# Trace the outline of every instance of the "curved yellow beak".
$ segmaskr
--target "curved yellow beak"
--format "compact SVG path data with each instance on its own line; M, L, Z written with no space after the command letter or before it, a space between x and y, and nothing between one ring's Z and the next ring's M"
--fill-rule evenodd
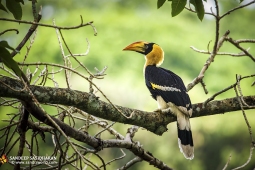
M143 54L145 54L145 52L146 48L145 50L145 44L147 44L147 42L142 41L139 41L135 42L129 45L122 50L133 51Z

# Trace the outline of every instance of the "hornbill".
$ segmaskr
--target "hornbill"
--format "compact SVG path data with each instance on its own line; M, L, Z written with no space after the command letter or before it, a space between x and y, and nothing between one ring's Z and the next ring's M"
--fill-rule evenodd
M194 151L193 142L190 124L189 117L193 116L192 115L192 105L188 94L184 84L181 78L177 75L171 71L163 68L159 67L162 63L164 59L164 52L160 46L155 43L140 41L132 43L123 49L124 50L134 51L145 55L145 60L144 71L145 81L146 85L150 92L153 98L157 101L158 107L157 111L163 113L169 112L173 114L177 117L178 141L179 147L185 158L190 160L194 158Z

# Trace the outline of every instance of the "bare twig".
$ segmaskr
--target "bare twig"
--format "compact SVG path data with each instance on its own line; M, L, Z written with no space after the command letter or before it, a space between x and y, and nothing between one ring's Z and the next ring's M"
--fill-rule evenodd
M223 168L222 170L226 170L227 167L231 160L231 156L232 158L231 154L230 154L227 162Z
M240 40L235 40L235 42L239 44L242 43L255 43L255 39L238 39Z
M20 43L16 48L16 50L11 53L11 56L14 57L18 52L19 51L21 50L26 43L37 28L38 25L37 25L41 19L42 15L41 17L41 12L39 12L37 18L38 19L30 24L32 24L30 28L29 28L27 33L23 39ZM11 19L6 19L9 20L13 20ZM7 18L3 18L1 19L5 19ZM13 21L17 21L19 20L15 20Z
M54 28L65 30L68 30L75 29L87 26L92 26L92 27L94 31L96 31L93 25L92 25L93 23L93 21L87 22L88 23L83 23L83 19L82 16L80 16L81 22L79 25L75 26L65 27L57 26L46 24L39 23L32 21L17 20L5 18L0 18L0 20L5 21L20 23L27 24L31 24L45 27ZM95 33L96 35L96 32Z
M251 160L253 154L254 146L251 146L250 151L249 157L248 158L246 162L242 165L231 170L236 170L244 168Z
M236 80L237 78L237 85L239 92L241 96L239 96L236 86L234 88L236 95L242 111L244 118L248 128L249 133L251 140L252 143L255 143L254 140L253 135L252 137L252 132L250 124L246 116L245 112L243 108L244 107L242 101L244 99L240 99L243 98L241 90L240 83L241 76L237 75Z
M56 30L57 37L59 44L62 55L62 57L64 61L64 66L72 68L72 65L69 59L70 58L66 58L65 55L61 40L60 39L59 31L58 29L54 29ZM64 69L66 82L68 88L71 88L69 78L70 80L70 73L69 71L65 69L65 71ZM55 23L55 20L53 20L53 25L57 25Z
M222 36L218 42L218 31L216 31L216 38L213 51L212 52L210 55L210 56L205 63L204 66L197 77L190 83L187 86L187 91L191 90L192 88L202 80L206 71L209 67L212 62L213 62L216 55L219 49L222 45L222 44L227 37L229 35L230 31L226 31L226 32L223 36L223 38ZM216 29L219 29L219 20L216 20Z
M124 149L120 149L120 150L122 153L123 154L119 157L113 159L107 162L105 165L107 165L115 161L122 159L126 156L126 153L122 150ZM104 166L102 165L101 165L100 168Z
M233 45L239 49L245 54L248 56L255 62L255 57L248 52L249 51L245 49L239 45L240 42L236 41L231 38L226 38L226 40L233 44ZM240 41L242 42L244 41Z
M37 33L36 29L34 32L34 37L33 35L32 39L30 39L29 43L30 41L30 43L28 47L27 46L27 51L24 57L23 62L24 63L27 58L30 51L32 47L32 46L34 43ZM22 68L21 67L21 69L22 69Z
M66 47L69 52L69 53L81 67L85 69L87 73L89 73L90 76L94 76L93 75L87 68L88 67L86 67L75 57L74 57L67 44L65 40L61 31L62 30L59 30L62 40L64 43ZM109 99L102 91L102 90L93 83L94 87L96 87L99 92L100 90L100 92L109 103L112 104L113 107L123 116L128 119L130 119L132 117L132 113L130 116L127 116L118 109ZM87 80L92 84L92 81L88 79Z
M6 32L15 31L17 35L18 33L19 35L19 31L16 29L7 29L5 30L1 32L0 31L0 36L6 33Z
M206 106L207 103L215 99L215 97L233 88L239 83L237 82L235 82L235 83L224 89L216 93L206 100L203 105ZM255 77L255 74L247 76L245 76L242 77L238 80L241 81L243 79L254 77Z
M129 168L135 164L142 161L143 160L139 157L135 157L135 158L126 163L125 165L118 169L119 170L125 170Z
M223 52L218 52L217 55L227 55L235 57L240 57L245 56L247 55L242 52L238 53ZM190 48L197 52L204 54L210 54L211 56L211 52L203 50L200 50L192 46Z
M87 49L85 53L75 54L71 54L76 57L80 57L87 56L89 54L90 48L90 43L88 39L86 37L87 45ZM68 54L70 55L66 55L65 57L69 57L72 55Z
M185 7L185 9L193 13L195 13L197 12L190 7L188 8L189 7ZM205 12L205 14L214 16L215 17L214 13Z
M139 127L137 126L133 126L129 128L128 127L127 133L125 139L127 141L133 142L132 141L132 140L136 132L138 131Z
M206 86L202 78L201 82L200 82L204 90L205 94L208 94L208 89L207 91Z
M246 4L240 6L232 9L228 11L221 16L220 15L220 19L221 19L227 15L228 15L233 12L245 7L250 5L254 3L255 3L255 1L254 0L250 2L249 2Z

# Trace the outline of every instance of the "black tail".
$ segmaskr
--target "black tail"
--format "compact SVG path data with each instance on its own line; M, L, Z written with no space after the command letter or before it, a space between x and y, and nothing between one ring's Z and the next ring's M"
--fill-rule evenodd
M182 114L183 115L178 115L177 118L178 137L178 142L180 150L184 155L185 158L190 160L194 158L194 148L192 134L189 119L188 117Z

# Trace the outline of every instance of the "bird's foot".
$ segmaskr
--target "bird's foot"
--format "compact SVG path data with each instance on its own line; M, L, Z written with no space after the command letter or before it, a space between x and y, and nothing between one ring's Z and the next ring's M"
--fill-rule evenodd
M153 111L156 112L163 114L172 113L170 108L165 108L167 109L157 109Z

